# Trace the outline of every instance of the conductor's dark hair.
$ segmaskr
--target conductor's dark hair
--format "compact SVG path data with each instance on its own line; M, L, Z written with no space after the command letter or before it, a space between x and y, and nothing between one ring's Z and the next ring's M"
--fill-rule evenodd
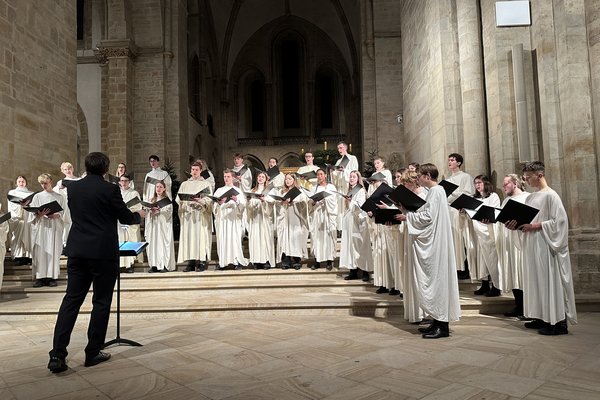
M88 154L85 158L85 166L87 174L98 175L103 175L107 172L109 168L110 162L109 158L104 153L98 152L93 152Z
M429 175L429 176L432 180L437 181L439 175L439 171L435 165L430 163L425 163L427 164L421 164L419 168L419 173L423 175Z
M152 154L154 155L150 155L148 159L150 162L150 160L154 160L158 162L160 161L160 158L156 155Z

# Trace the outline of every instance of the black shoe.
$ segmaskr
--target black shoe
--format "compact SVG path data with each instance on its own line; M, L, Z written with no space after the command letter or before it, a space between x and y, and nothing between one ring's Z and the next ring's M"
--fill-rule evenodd
M291 257L290 257L283 255L282 258L281 265L281 269L289 269L291 266L292 260L291 262Z
M311 266L311 270L315 270L320 268L320 262L316 262Z
M396 295L401 295L401 292L398 290L394 288L393 288L389 291L389 295L393 296Z
M51 356L47 367L52 373L58 373L66 371L68 368L65 358L55 357L57 356Z
M196 268L196 271L201 272L205 271L206 269L206 264L203 262L199 262Z
M560 321L553 325L548 324L547 326L538 330L538 333L542 335L559 335L568 334L568 331L566 319L562 321Z
M148 271L148 273L157 273L158 271L157 267L156 266L152 266Z
M36 279L33 284L32 286L35 288L39 288L44 286L44 284L43 280L39 279Z
M125 272L129 274L134 273L134 267L132 266L127 268L126 268Z
M484 295L488 292L490 291L489 281L487 280L481 280L482 284L480 288L474 291L474 294L477 295Z
M460 280L465 280L470 279L470 274L468 270L460 271L461 270L457 271L457 278Z
M252 262L253 268L253 269L258 270L262 269L264 268L262 263L258 263L254 262L253 264Z
M549 324L539 319L533 319L533 320L524 324L525 328L539 330L543 328L545 328L550 325Z
M271 265L269 261L267 261L267 262L263 264L263 268L266 270L271 269Z
M226 267L223 267L219 265L216 265L215 267L215 271L225 271L226 269Z
M436 325L436 320L429 325L425 327L419 327L418 330L421 333L430 333L433 331L437 324Z
M300 263L295 263L291 266L296 270L300 270L302 266Z
M497 297L501 295L501 291L497 288L493 287L483 296L488 297Z
M189 261L186 267L183 271L184 272L191 272L195 271L195 262L193 261Z
M47 285L50 287L56 287L58 286L57 281L56 279L49 279Z
M438 338L449 337L449 331L447 325L441 324L436 325L431 332L425 333L421 336L425 339L436 339Z
M344 277L344 280L354 280L358 279L357 270L358 269L351 269L348 275Z
M243 268L244 267L240 264L236 264L235 269L236 270L242 270Z
M331 271L333 267L333 265L332 261L327 261L326 268L327 271Z
M104 352L100 352L95 356L90 358L86 358L84 365L86 367L90 367L101 363L107 361L111 358L111 354L109 353Z
M362 276L362 281L367 282L371 281L370 280L370 277L369 272L365 271L363 271Z
M166 268L164 268L159 271L161 273L166 273L170 271Z
M386 288L382 286L380 286L376 291L377 294L389 293L389 289Z

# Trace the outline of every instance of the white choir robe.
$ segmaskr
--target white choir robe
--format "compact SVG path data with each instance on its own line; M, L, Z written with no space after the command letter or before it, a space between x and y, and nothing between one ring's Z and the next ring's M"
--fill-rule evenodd
M154 169L153 169L147 173L144 179L143 192L143 200L148 201L155 196L155 184L147 183L146 180L149 177L159 180L163 181L165 183L166 193L167 197L172 198L171 191L172 181L168 172L159 167Z
M0 224L0 292L1 292L3 280L4 270L4 264L6 252L6 242L9 230L9 226L8 222L4 222Z
M238 177L234 176L234 182L235 186L239 188L243 192L250 192L252 188L252 173L249 166L242 175ZM233 166L232 170L237 173L246 166L244 165L238 167Z
M34 207L38 207L53 201L57 201L64 211L59 212L60 218L48 218L46 217L36 218L36 213L29 213L28 220L31 224L32 262L32 271L34 279L41 279L45 278L58 279L60 271L60 258L63 248L63 235L64 227L63 218L67 208L65 196L55 192L51 192L42 191L34 196L30 206Z
M133 242L140 242L141 240L140 225L122 225L119 221L117 224L118 234L118 238L120 242L128 241ZM137 257L133 256L123 256L119 258L121 268L127 268L133 265L137 261L141 263L143 262L143 253L140 253ZM126 203L135 198L140 198L139 193L131 188L125 190L121 190L121 194L124 202ZM133 213L142 209L141 204L138 204L129 208Z
M156 267L159 271L166 268L169 272L176 269L172 220L173 207L170 203L169 205L162 207L156 215L152 215L152 213L149 209L146 214L145 227L145 239L149 243L146 249L147 253L148 263L150 267Z
M300 185L306 189L310 191L312 191L315 185L316 186L317 184L317 177L307 180L300 178L299 181ZM302 174L307 173L312 171L316 172L319 168L318 166L314 165L305 165L303 166L298 168L297 173L298 174Z
M354 155L347 154L349 161L345 168L341 171L331 170L331 180L337 191L341 193L348 193L349 177L351 172L359 169L358 159ZM342 197L338 195L338 212L337 225L338 229L343 226L342 220L346 210L346 200ZM336 166L341 163L342 157L336 161Z
M340 256L339 264L340 268L353 269L359 268L364 271L370 272L373 271L373 259L368 224L368 214L360 208L366 199L366 191L362 188L359 192L355 193L344 213L342 221L342 232Z
M401 272L402 282L404 318L411 323L421 321L425 316L420 304L419 291L419 284L417 280L417 272L414 260L414 253L413 249L414 243L414 236L407 233L408 230L406 222L399 225L399 230L401 233L402 247L401 245L402 267ZM428 192L421 187L421 192L417 195L425 200Z
M330 183L325 186L315 186L311 192L314 194L324 191L331 193L329 196L309 207L309 214L311 242L311 249L316 261L316 262L333 261L336 255L337 231L337 197L340 197L334 193L335 187ZM314 202L309 201L310 205Z
M285 175L281 172L269 181L272 183L274 188L277 189L281 189L284 185Z
M289 204L280 201L276 201L276 227L278 240L276 254L277 260L280 260L283 252L287 256L294 257L307 258L308 226L308 209L307 198L305 194L301 193ZM281 189L276 195L283 197L285 194Z
M237 202L230 200L220 206L217 202L213 202L213 211L215 218L215 228L217 244L217 250L219 261L219 265L223 268L230 264L247 266L248 262L243 253L242 240L244 233L244 228L243 217L245 213L246 201L245 197L239 188L234 188L238 191ZM223 186L215 191L214 196L219 197L233 187L227 186Z
M197 201L181 201L178 194L176 201L179 206L180 228L179 246L178 253L177 262L180 263L191 260L197 260L205 262L210 260L212 248L212 200L206 196ZM178 193L195 194L207 188L210 190L210 183L206 180L194 180L190 179L182 183Z
M374 214L369 220L369 228L371 237L373 260L373 278L375 286L380 286L391 289L395 286L394 269L399 260L396 254L397 248L392 231L391 227L381 224L375 224ZM369 197L373 194L382 182L376 182L369 185L368 192ZM389 170L382 170L381 173L387 172L391 183L391 175ZM386 175L386 182L388 177Z
M577 324L577 318L570 259L568 245L568 221L566 212L559 196L554 190L549 188L532 193L526 198L525 203L539 210L532 223L540 222L543 228L539 231L523 232L524 272L524 313L525 317L540 319L550 324L554 324L567 318L570 323Z
M209 177L205 179L201 175L200 180L204 180L208 183L210 187L211 193L214 193L216 185L215 179L214 176L210 170L207 170L209 175Z
M276 263L274 231L274 206L273 199L266 195L262 201L256 198L251 198L246 205L246 212L248 220L248 232L249 258L249 262L262 264L269 262L271 267L275 267ZM263 191L264 185L259 185L257 190L259 193Z
M496 246L499 262L499 277L498 288L506 293L514 289L523 290L523 255L521 239L520 236L524 233L519 230L512 230L508 229L501 223L496 223ZM530 193L526 192L522 192L521 194L504 198L502 205L503 208L510 199L523 203Z
M62 184L62 179L58 181L53 189L53 191L64 196L66 207L64 207L64 211L62 217L64 227L62 241L63 239L63 248L66 244L72 223L70 212L68 205L68 191L67 187L61 188ZM77 177L72 178L68 178L71 180L78 180L82 178Z
M454 251L456 259L456 265L458 270L464 270L464 260L467 259L470 264L476 262L476 249L469 219L467 215L459 213L459 211L450 207L450 212L452 224ZM462 194L466 194L472 196L475 194L473 179L470 174L460 171L445 179L459 186L448 198L448 204L450 204Z
M414 269L418 286L418 298L421 308L429 315L436 320L444 322L458 321L461 313L460 309L458 283L456 269L449 209L444 188L437 185L430 189L426 198L427 203L416 212L408 212L407 217L407 233L413 236L412 248Z
M496 287L500 286L500 280L498 264L498 256L496 248L495 228L495 224L485 224L475 220L471 220L472 228L474 235L474 241L476 248L476 256L475 263L469 264L471 281L474 282L481 280L488 280L488 274ZM500 207L500 201L499 197L496 193L492 193L487 198L483 199L479 198L483 203L483 205L496 208Z
M8 224L10 231L10 241L9 239L12 259L26 257L31 257L30 251L31 233L31 229L30 224L26 221L27 217L27 213L20 204L18 204L8 201L8 210L11 214ZM25 198L33 193L25 188L18 187L9 191L8 194L16 197Z
M404 292L405 270L405 262L404 258L405 254L405 222L397 225L390 227L390 231L392 238L393 247L392 252L393 262L392 266L393 278L393 288Z

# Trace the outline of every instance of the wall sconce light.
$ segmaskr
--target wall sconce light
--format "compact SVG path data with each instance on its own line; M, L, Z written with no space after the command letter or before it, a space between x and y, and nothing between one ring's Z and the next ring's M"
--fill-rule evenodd
M397 114L396 119L398 124L402 124L403 122L403 114L401 113L399 114Z

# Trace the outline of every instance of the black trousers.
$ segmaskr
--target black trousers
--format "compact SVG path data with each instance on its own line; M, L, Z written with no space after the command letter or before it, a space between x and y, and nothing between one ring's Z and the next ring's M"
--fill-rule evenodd
M64 358L68 355L67 348L80 308L86 297L91 285L93 284L92 310L87 334L88 338L88 343L85 349L86 359L96 356L105 343L106 333L109 319L113 293L119 267L118 260L103 260L69 257L67 264L68 281L66 292L61 304L54 331L53 348L49 355Z

